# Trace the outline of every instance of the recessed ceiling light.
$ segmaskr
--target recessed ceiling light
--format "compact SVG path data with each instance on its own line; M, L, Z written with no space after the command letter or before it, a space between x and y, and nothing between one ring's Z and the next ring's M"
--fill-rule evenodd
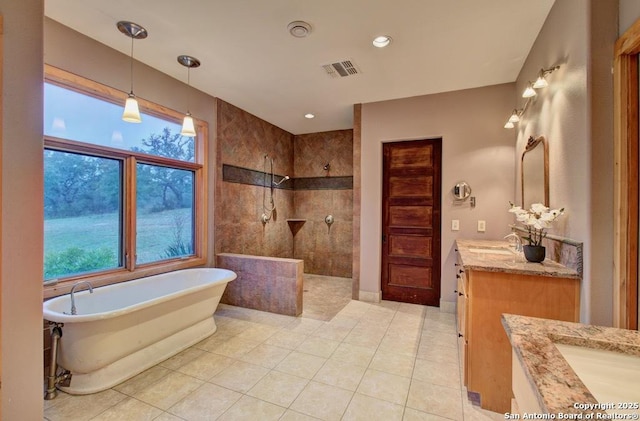
M308 113L303 116L308 119L312 119L316 116L315 115L311 113Z
M373 44L374 46L379 48L383 48L387 46L391 43L392 39L391 37L386 35L381 35L383 36L378 36L373 40Z

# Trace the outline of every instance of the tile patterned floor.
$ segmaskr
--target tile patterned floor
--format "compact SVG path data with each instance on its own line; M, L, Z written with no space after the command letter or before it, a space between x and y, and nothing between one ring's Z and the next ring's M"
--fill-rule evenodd
M379 304L350 301L329 320L318 311L296 318L220 304L215 316L219 330L209 338L110 390L87 396L72 396L62 393L54 401L45 401L45 420L60 421L154 420L158 421L203 420L301 420L503 420L503 415L485 411L470 403L460 380L454 315L440 312L437 308L383 301Z

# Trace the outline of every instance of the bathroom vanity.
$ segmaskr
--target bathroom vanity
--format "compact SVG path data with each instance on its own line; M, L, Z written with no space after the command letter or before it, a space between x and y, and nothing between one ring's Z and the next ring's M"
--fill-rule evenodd
M558 420L561 414L571 414L575 416L563 416L564 419L609 419L614 413L635 420L640 414L640 332L636 331L505 314L501 319L512 346L513 386L514 398L510 412L514 414L554 414Z
M512 388L512 354L510 342L501 323L501 317L504 313L575 322L579 320L580 280L578 273L574 270L548 259L541 263L528 263L520 253L516 253L503 241L467 240L456 240L457 258L456 268L457 284L457 316L460 358L464 376L464 383L468 391L479 395L481 407L501 414L511 410Z

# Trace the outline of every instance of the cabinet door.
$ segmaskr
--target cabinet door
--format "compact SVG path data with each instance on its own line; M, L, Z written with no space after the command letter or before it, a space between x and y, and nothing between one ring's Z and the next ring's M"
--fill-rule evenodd
M460 365L462 367L465 387L467 384L467 362L466 358L467 352L466 326L467 304L467 293L466 276L465 271L456 267L457 275L457 326L458 342Z

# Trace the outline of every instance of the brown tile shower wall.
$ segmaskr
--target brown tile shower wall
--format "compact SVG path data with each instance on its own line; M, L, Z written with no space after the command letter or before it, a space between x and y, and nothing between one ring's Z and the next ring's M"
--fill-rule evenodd
M314 182L294 191L294 201L295 217L307 220L293 237L294 258L304 260L306 273L343 277L352 277L353 241L352 235L353 223L353 186L335 188L327 177L353 177L353 130L341 130L294 136L294 175L296 182L301 178L314 178ZM325 222L325 218L328 214L334 216L334 223L329 227ZM323 169L329 163L328 170Z
M276 189L274 199L276 207L272 220L265 224L260 221L260 217L263 212L263 193L268 204L268 189L253 185L224 182L222 175L223 164L231 165L258 171L264 172L265 154L274 159L274 172L280 176L288 175L293 176L293 135L230 104L217 99L217 151L215 209L215 253L232 253L289 258L293 256L292 234L285 220L294 216L293 190Z

